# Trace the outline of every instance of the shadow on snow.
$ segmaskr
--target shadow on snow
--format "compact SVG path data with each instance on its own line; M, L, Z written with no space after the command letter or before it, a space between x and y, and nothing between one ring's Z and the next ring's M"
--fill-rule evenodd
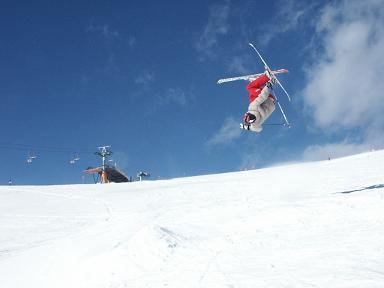
M359 189L347 191L339 192L336 193L346 194L362 191L366 190L370 190L375 189L384 188L384 184L376 184L378 185L374 185L366 187Z

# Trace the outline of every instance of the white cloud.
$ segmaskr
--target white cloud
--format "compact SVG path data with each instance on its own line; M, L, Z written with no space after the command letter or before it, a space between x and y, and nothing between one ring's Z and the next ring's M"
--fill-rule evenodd
M187 107L190 103L193 98L193 94L180 88L168 88L166 92L164 94L157 97L157 104L161 106L167 105L171 103L177 104L178 105L182 107Z
M229 61L227 66L229 71L235 73L241 74L245 74L250 73L250 68L248 67L250 62L249 57L245 56L233 56Z
M86 32L95 34L96 35L102 39L106 44L110 44L116 41L124 41L129 47L133 47L136 43L136 39L133 35L129 35L127 36L123 35L117 30L112 28L107 24L101 25L97 24L96 25L92 19L86 28Z
M280 0L276 4L277 9L271 20L261 26L263 31L260 41L262 45L267 45L270 41L276 37L278 37L282 34L292 30L296 29L302 25L310 14L311 11L316 8L316 4L311 4L306 1L303 2L294 0Z
M149 115L163 108L167 108L170 106L176 106L186 109L194 103L195 99L195 95L191 89L184 89L177 87L172 87L174 88L169 88L163 91L155 91L150 90L153 98L152 104L147 106L146 114ZM148 89L152 88L149 86L144 86Z
M363 135L358 135L353 139L346 139L342 141L330 143L322 144L311 145L305 149L302 155L302 159L307 161L324 160L329 158L327 157L336 158L351 155L359 153L383 148L384 138L384 134L378 132L375 126L371 127L367 127L365 130Z
M101 27L100 30L103 36L107 39L116 39L120 38L120 35L118 31L117 30L113 30L107 25L105 25Z
M341 157L352 155L371 150L373 147L367 143L363 143L359 144L346 141L338 143L329 143L322 145L313 145L306 148L302 156L303 160L310 161L327 160L325 159L332 158L330 159Z
M107 71L117 71L119 66L116 58L115 43L119 42L123 39L120 34L117 30L110 28L110 26L106 24L104 25L96 25L92 20L86 28L86 32L98 37L104 47L106 55L106 62L105 67Z
M221 145L225 145L230 143L236 139L240 137L242 131L239 127L239 122L234 119L234 118L230 117L230 118L225 119L222 126L216 134L215 134L208 140L207 145L210 146Z
M90 22L86 30L88 31L86 32L96 32L106 40L111 40L120 39L120 33L116 30L111 29L108 24L102 25L96 25L92 22Z
M210 8L210 12L208 22L204 28L202 33L195 43L195 47L198 52L204 57L211 58L215 56L215 47L217 46L218 38L223 35L227 34L229 29L229 25L228 21L230 9L230 1L226 0L219 4L212 5Z
M310 66L308 70L308 81L303 92L305 106L311 112L315 125L324 129L331 130L365 127L376 127L383 131L384 84L382 80L384 69L384 2L379 0L363 1L352 0L354 1L345 1L325 7L316 25L317 37L319 41L317 47L313 47L316 51L316 59Z
M154 81L154 74L152 72L148 71L143 71L134 79L134 83L138 85L148 86L148 85Z
M137 42L135 37L131 36L129 36L128 39L128 45L131 47L133 47L136 43Z

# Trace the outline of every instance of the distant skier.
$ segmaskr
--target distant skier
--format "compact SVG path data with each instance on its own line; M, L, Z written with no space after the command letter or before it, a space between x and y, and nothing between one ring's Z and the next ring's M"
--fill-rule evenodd
M250 83L247 87L249 94L249 103L248 111L243 118L243 123L239 125L243 129L250 130L256 132L261 132L263 128L262 129L262 124L265 122L275 109L275 105L276 99L270 92L272 85L276 83L276 79L274 75L268 70L266 70L265 73L260 76Z

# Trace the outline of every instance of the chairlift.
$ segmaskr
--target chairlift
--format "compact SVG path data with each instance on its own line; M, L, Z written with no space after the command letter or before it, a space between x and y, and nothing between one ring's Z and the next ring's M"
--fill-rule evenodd
M70 161L70 164L75 164L76 162L80 160L80 157L76 156L73 156Z
M29 152L28 155L27 159L27 163L31 164L37 157L33 152Z
M150 177L150 173L142 171L140 171L137 175L137 177L136 175L138 181L141 181L145 178Z

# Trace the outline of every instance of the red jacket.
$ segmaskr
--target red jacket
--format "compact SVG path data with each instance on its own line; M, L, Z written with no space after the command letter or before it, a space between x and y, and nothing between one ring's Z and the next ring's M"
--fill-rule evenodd
M249 84L248 84L246 89L248 90L249 94L249 101L250 103L256 99L259 95L264 85L270 80L267 75L263 74L257 78ZM272 98L275 102L275 97L270 93L268 97Z

